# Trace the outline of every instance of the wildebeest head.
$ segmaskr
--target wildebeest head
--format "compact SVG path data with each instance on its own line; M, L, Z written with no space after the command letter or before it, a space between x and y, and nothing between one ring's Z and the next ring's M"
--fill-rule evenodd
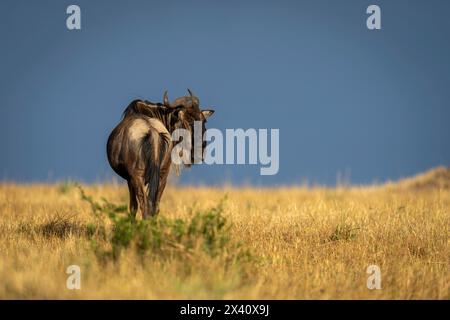
M201 140L201 160L203 160L206 143L203 139L206 129L205 124L207 120L215 111L211 109L200 109L200 103L199 98L195 96L191 90L187 89L190 95L177 98L170 104L167 91L164 92L163 103L166 107L172 108L175 121L174 128L183 128L189 130L191 134L191 162L194 163L194 154L195 150L194 145L194 123L197 122L201 128L201 133L197 132L197 138Z

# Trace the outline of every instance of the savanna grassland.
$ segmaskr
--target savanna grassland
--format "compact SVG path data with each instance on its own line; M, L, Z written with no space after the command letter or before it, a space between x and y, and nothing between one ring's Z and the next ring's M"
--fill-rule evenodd
M114 298L141 299L450 299L449 255L450 188L441 168L429 174L397 183L368 187L309 188L297 187L266 189L244 188L168 187L164 195L159 219L133 221L126 213L128 194L126 186L113 184L77 186L73 183L23 185L10 183L0 183L0 299L43 299L109 299ZM66 267L77 264L81 269L81 290L66 289ZM381 290L367 289L368 265L378 265L381 270Z

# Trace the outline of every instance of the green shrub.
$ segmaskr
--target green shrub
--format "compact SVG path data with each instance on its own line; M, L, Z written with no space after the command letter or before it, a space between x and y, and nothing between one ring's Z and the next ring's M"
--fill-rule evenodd
M105 199L100 203L95 201L80 188L82 199L89 203L93 214L98 219L97 228L92 225L92 235L97 234L99 230L105 230L102 218L107 216L112 225L106 236L108 244L108 249L101 249L97 242L93 243L95 251L101 259L110 258L117 260L123 250L134 250L141 256L156 255L160 258L175 258L205 254L212 258L222 256L235 261L250 258L249 252L243 249L242 245L231 240L230 235L231 226L223 215L223 207L226 199L221 200L218 205L208 210L192 213L185 219L172 219L162 216L152 217L144 220L137 220L127 210L127 205L114 205Z

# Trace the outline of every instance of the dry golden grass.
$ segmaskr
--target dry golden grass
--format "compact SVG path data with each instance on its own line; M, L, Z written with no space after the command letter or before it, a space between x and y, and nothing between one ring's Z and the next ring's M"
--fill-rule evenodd
M355 188L281 188L277 189L227 188L168 188L163 198L161 214L169 218L186 218L192 210L205 210L216 205L227 194L223 214L231 224L230 235L252 253L252 259L242 264L225 264L223 257L211 257L198 252L191 256L160 259L155 256L143 259L132 250L125 251L117 262L102 262L96 257L85 227L93 218L88 204L81 200L78 190L68 185L24 185L0 183L0 298L28 298L87 299L95 298L156 299L450 299L449 259L450 189L412 190L396 186ZM126 203L128 196L126 186L110 185L84 186L85 192L97 199L104 197L115 203ZM81 267L81 290L67 290L65 269L73 263ZM381 268L382 290L369 290L366 285L367 277L366 268L373 263Z

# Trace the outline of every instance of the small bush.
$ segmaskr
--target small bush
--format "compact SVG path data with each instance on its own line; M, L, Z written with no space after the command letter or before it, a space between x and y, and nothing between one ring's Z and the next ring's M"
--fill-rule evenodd
M128 213L126 205L115 205L104 199L102 203L96 202L80 188L82 199L89 203L95 217L100 221L104 216L108 217L112 226L106 238L109 245L107 249L100 249L99 243L94 243L94 248L97 254L101 259L110 258L117 260L123 250L134 250L141 256L156 255L160 258L169 257L174 258L191 256L199 254L205 254L212 258L222 255L229 259L238 260L251 257L249 253L238 243L231 241L229 234L231 226L223 215L223 207L225 199L216 206L208 210L195 212L185 219L171 219L161 216L154 217L144 220L136 220L132 215ZM97 230L93 228L93 235Z

